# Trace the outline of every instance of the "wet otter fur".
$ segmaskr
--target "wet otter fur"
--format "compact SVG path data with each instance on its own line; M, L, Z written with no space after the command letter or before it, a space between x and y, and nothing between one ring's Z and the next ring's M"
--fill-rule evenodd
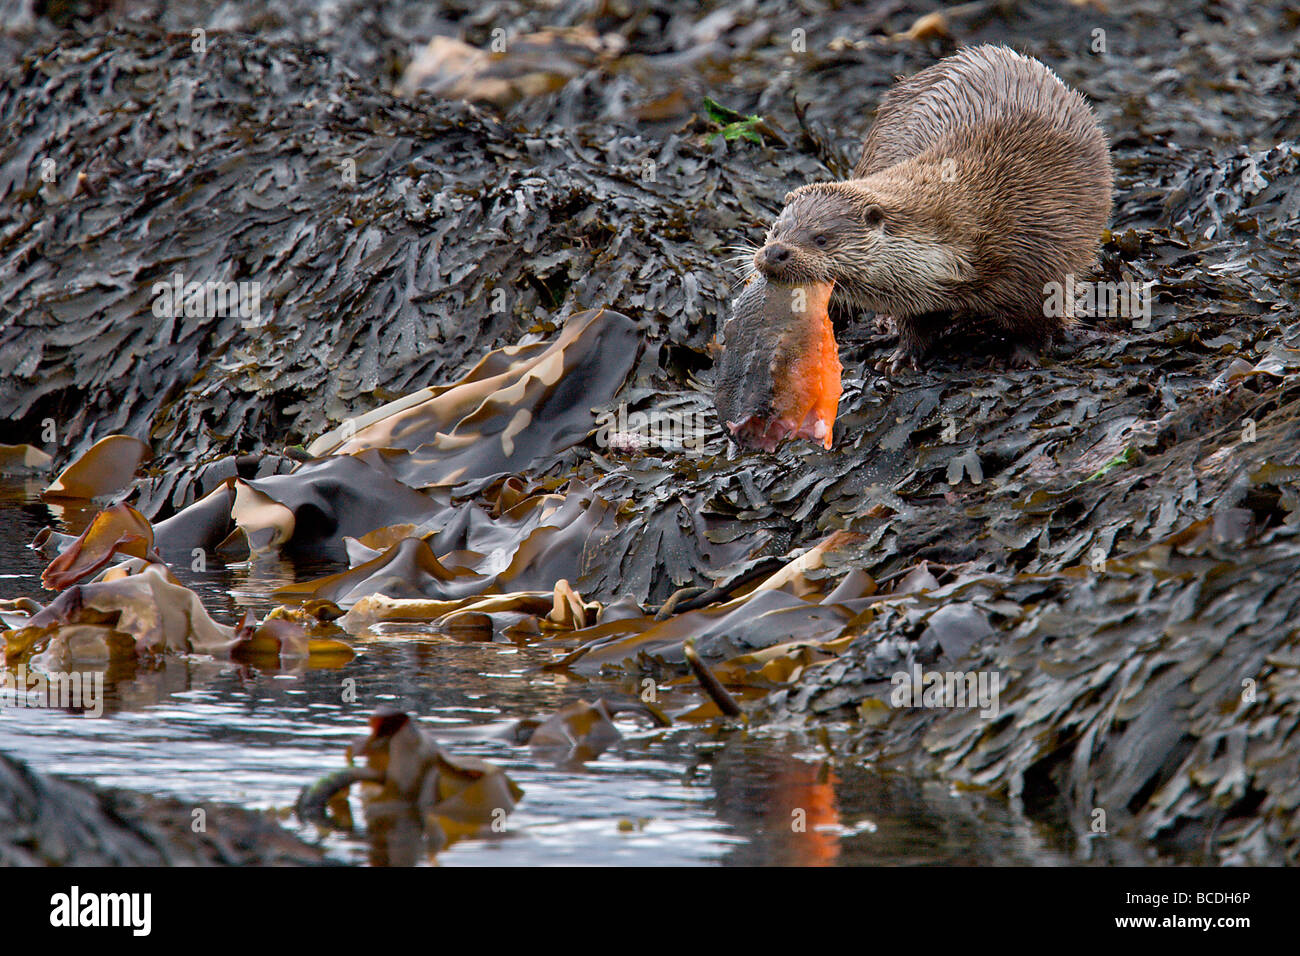
M1082 277L1095 266L1098 245L1111 210L1113 175L1106 138L1087 102L1040 62L999 45L968 48L898 83L883 98L851 180L806 185L792 191L752 261L770 281L792 285L834 281L836 302L891 317L899 347L884 364L893 372L905 365L918 369L935 342L955 331L976 328L1004 338L1014 345L1013 364L1024 364L1071 321L1071 316L1045 315L1045 285Z

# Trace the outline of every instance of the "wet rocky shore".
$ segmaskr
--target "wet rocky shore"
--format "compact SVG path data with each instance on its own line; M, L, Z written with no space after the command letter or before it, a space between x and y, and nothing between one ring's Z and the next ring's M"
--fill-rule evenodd
M286 555L336 561L344 571L299 582L275 599L322 614L294 620L320 639L404 616L555 649L553 666L628 683L651 678L700 703L682 648L690 640L756 724L846 726L853 741L840 758L897 767L996 795L1074 834L1082 857L1125 861L1108 833L1219 863L1293 863L1300 849L1300 589L1300 324L1299 12L1286 4L1137 2L1116 10L1066 3L980 3L921 28L938 4L525 4L313 4L125 3L7 20L0 58L0 396L5 444L40 450L50 478L116 434L147 451L96 505L127 504L83 550L179 602L157 565ZM1093 323L1031 370L1006 371L954 350L922 371L884 377L873 366L893 345L858 315L834 315L845 377L832 449L792 443L769 455L735 455L712 414L713 344L737 288L733 246L757 241L791 187L846 175L881 91L957 46L1002 41L1040 58L1088 96L1110 136L1118 184L1100 277L1155 285L1151 315ZM52 648L122 587L68 551L81 527L45 540L50 561L66 552L62 595L0 593L39 607L6 607L10 663ZM496 28L521 37L548 27L578 30L509 74L448 91L393 91L434 34L490 50ZM107 822L88 858L48 851L46 861L174 859L122 821L133 807L3 764L9 785ZM899 706L896 676L932 672L997 676L997 708ZM217 316L170 296L178 282L255 282L257 301ZM730 139L704 98L762 122ZM685 426L688 441L636 431L653 414ZM184 852L272 863L239 843ZM187 652L225 653L236 626ZM310 862L312 853L286 843L278 862Z

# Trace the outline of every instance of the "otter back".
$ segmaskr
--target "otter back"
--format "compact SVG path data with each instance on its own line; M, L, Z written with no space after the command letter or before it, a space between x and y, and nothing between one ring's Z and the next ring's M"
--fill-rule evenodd
M966 129L1018 117L1035 116L1045 119L1051 126L1077 139L1082 145L1107 155L1106 139L1084 97L1069 88L1041 62L1003 47L986 45L963 50L899 82L882 96L874 123L867 136L852 178L862 178L917 156L936 146L943 138Z

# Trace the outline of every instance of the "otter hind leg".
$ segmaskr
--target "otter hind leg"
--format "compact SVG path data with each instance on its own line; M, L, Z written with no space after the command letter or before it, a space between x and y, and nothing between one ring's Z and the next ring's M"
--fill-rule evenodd
M990 367L1018 370L1041 367L1041 354L1038 349L1019 342L1012 342L1009 351L1004 354L994 353L990 363Z

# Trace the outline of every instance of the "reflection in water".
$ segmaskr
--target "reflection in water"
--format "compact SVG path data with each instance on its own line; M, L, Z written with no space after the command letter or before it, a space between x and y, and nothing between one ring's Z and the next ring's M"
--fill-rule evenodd
M838 829L840 825L836 794L839 779L827 761L801 759L787 750L751 740L733 739L714 756L710 781L716 794L712 803L715 814L748 837L747 841L731 849L731 861L744 864L823 865L834 863L838 855Z
M279 810L285 824L312 839L318 835L289 813L301 788L344 766L344 750L383 703L408 711L451 753L495 762L526 791L502 835L456 842L438 854L438 862L466 865L568 863L652 865L709 862L732 864L1035 863L1067 861L1049 837L993 800L837 762L805 735L773 735L681 725L659 731L634 714L616 718L623 738L592 762L560 764L508 739L511 721L551 713L578 700L625 696L628 688L540 671L553 654L534 647L454 640L406 626L351 640L360 655L343 668L267 670L196 656L167 656L157 665L106 675L104 718L90 719L59 711L7 709L0 715L0 749L28 761L38 770L195 801L218 801ZM173 570L219 621L233 625L248 608L262 615L274 604L267 596L274 587L338 569L276 561L195 571L178 562ZM25 546L53 517L28 489L10 485L0 493L0 597L51 598L38 584L44 561ZM396 812L367 830L360 799L352 797L357 823L352 831L318 834L335 856L351 861L408 865L429 860L418 814Z
M709 783L715 792L711 809L746 839L731 846L724 862L739 865L898 865L910 864L987 865L1070 862L1063 842L1041 827L1008 813L1002 804L972 795L959 796L938 782L928 782L837 761L831 753L811 749L801 737L767 738L736 735L711 754Z

